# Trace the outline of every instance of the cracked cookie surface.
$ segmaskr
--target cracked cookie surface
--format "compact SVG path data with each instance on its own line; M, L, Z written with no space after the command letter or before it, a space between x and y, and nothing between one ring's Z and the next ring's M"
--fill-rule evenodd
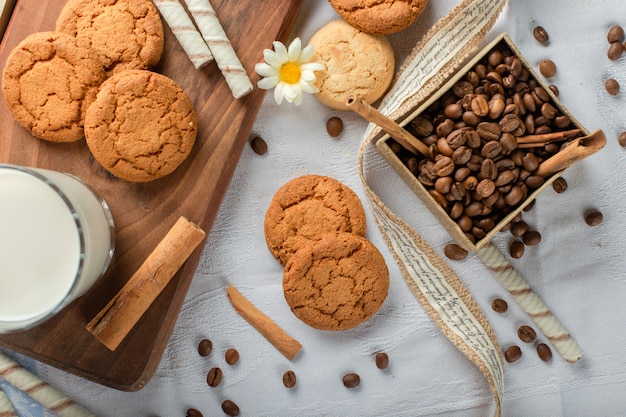
M314 95L321 103L333 109L346 111L350 110L345 103L348 97L353 94L360 96L370 105L381 97L390 85L393 78L395 66L395 60L393 48L385 36L368 34L359 30L342 20L335 20L325 25L314 34L309 43L315 46L315 50L312 60L321 63L325 69L316 72L316 79L315 84L320 91Z
M85 135L87 144L95 159L112 174L121 179L133 182L146 182L160 178L173 172L189 155L194 145L197 133L196 114L191 101L185 92L172 80L164 75L146 70L127 70L114 75L102 83L96 99L88 109L85 120Z
M8 106L18 123L38 138L53 142L72 142L82 138L85 113L88 106L95 98L97 90L105 77L105 72L100 62L92 51L78 46L75 38L65 34L56 32L37 32L25 38L9 53L2 77L2 90Z
M392 34L404 29L413 23L423 12L428 2L427 0L329 0L330 4L337 12L344 19L353 26L365 32L375 34Z
M293 255L285 267L283 282L284 296L293 313L302 321L312 327L322 330L345 330L353 328L365 321L379 310L387 296L389 284L389 273L383 257L373 244L361 236L343 232L323 235L319 240L309 242Z
M156 8L150 0L69 0L61 11L56 23L56 30L76 37L80 46L92 49L96 51L106 70L108 75L127 69L151 69L158 63L164 49L164 33L160 16Z
M266 212L264 223L265 238L270 252L284 265L293 254L304 244L311 240L315 240L322 234L330 232L346 232L364 236L366 229L366 221L364 209L357 195L350 188L333 178L317 175L305 175L291 180L285 184L275 193Z

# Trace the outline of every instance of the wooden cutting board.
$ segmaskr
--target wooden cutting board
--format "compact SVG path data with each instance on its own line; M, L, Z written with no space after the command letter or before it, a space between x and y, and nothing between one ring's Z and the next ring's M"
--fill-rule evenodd
M175 80L190 96L197 112L199 125L197 142L191 156L172 174L162 179L144 184L134 184L115 179L94 161L84 141L68 144L52 144L35 138L15 122L4 101L0 98L0 162L53 169L71 173L81 178L103 196L109 204L116 224L116 251L110 268L91 290L50 321L28 331L0 336L0 344L58 368L116 389L131 391L140 390L152 377L160 360L184 300L199 260L202 247L197 249L116 351L110 351L85 330L85 326L108 302L132 275L181 214L204 229L211 239L209 232L263 99L264 91L257 88L246 97L235 101L215 62L200 70L194 68L164 21L165 37L165 51L157 70ZM299 9L302 0L227 1L223 0L210 0L239 57L255 85L259 78L254 72L254 64L261 61L263 48L271 48L274 40L286 41ZM18 0L0 47L0 67L4 68L8 54L22 39L34 32L52 30L66 0Z

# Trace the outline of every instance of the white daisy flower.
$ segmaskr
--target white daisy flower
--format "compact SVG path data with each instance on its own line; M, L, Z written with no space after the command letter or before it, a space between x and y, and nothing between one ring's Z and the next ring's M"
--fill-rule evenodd
M257 84L260 89L269 89L274 88L274 98L277 104L282 104L283 97L287 102L299 105L303 99L303 92L313 94L320 91L314 84L316 79L315 72L323 69L322 64L310 62L314 52L314 45L309 45L302 49L300 38L295 38L287 48L284 44L278 41L273 42L274 50L266 49L263 52L265 62L256 64L255 71L263 77Z

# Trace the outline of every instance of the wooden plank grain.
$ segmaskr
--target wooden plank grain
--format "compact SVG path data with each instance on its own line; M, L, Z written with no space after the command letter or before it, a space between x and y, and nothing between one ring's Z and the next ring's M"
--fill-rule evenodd
M198 137L192 155L170 176L148 183L136 184L118 180L106 172L92 157L84 141L66 144L55 144L36 139L14 121L4 101L0 99L0 162L53 169L71 173L81 178L105 198L110 206L116 225L116 251L110 268L90 291L51 320L28 331L0 336L0 344L71 373L120 390L134 391L142 388L154 374L178 315L201 255L201 248L197 249L116 351L111 352L85 330L85 324L98 313L133 274L179 216L185 216L209 233L265 93L257 88L249 95L235 101L215 62L198 71L194 67L164 22L166 43L163 57L155 70L172 78L185 90L192 100L198 115ZM254 65L262 60L262 51L277 39L285 41L294 22L302 0L264 0L261 5L251 1L211 0L212 4L243 65L255 85L259 78L254 72ZM54 30L54 22L65 2L61 0L44 0L40 2L19 0L0 47L0 67L4 67L8 54L22 39L34 32Z

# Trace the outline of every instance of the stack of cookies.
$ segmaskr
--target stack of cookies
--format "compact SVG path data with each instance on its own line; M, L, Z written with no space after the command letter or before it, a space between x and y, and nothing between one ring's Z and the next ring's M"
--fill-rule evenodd
M394 51L386 35L395 33L408 27L421 15L427 4L427 0L369 0L356 2L349 0L328 0L341 18L325 25L316 32L309 42L316 49L312 60L323 65L324 69L316 73L315 86L320 90L315 96L321 103L333 109L344 111L349 110L346 101L350 95L359 96L368 104L372 104L380 99L391 84L395 69Z
M55 31L34 33L18 44L9 55L2 76L2 90L8 106L18 123L38 138L52 142L73 142L84 138L95 159L115 176L126 181L143 182L160 178L174 171L191 152L197 133L196 115L191 100L174 81L163 75L150 71L160 60L164 46L164 32L159 13L150 0L68 0L58 18Z
M285 298L292 311L300 320L314 328L322 330L344 330L353 328L366 320L379 310L387 295L389 284L389 273L384 259L375 246L365 238L366 224L365 212L357 195L349 188L333 178L317 175L306 175L292 180L281 187L274 195L265 216L264 227L266 242L271 253L284 266L283 287Z

